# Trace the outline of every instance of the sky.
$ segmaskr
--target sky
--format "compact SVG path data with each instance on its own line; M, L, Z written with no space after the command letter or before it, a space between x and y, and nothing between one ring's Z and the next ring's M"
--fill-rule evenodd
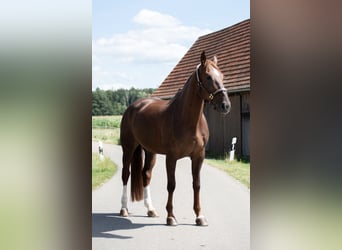
M106 90L124 88L128 89L132 87L139 88L157 88L167 76L196 40L201 36L233 25L250 17L250 1L242 0L238 1L224 0L198 1L189 0L185 1L175 0L171 1L159 0L121 0L115 1L93 0L92 10L92 89L100 88Z

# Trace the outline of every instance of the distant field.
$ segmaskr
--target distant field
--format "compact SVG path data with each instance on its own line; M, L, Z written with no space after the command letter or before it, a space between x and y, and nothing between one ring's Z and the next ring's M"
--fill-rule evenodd
M115 116L92 116L92 128L120 128L121 121L122 117L121 115L117 115Z
M119 116L93 116L92 119L92 140L98 141L100 140L104 143L116 144L119 145L120 127L122 117L121 115Z

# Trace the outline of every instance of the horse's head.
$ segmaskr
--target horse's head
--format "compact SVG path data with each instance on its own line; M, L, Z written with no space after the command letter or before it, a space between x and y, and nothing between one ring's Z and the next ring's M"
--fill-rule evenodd
M231 105L230 101L227 94L227 90L224 88L223 81L223 75L217 65L217 59L215 55L212 61L207 59L204 50L201 55L201 63L197 66L196 73L197 80L201 97L213 105L214 109L221 113L225 114L229 113Z

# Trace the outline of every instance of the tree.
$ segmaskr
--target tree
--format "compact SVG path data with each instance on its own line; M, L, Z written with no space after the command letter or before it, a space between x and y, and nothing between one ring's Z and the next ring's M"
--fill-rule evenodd
M132 88L128 90L124 89L112 90L107 90L105 91L98 88L92 92L92 116L107 115L122 115L128 106L138 99L152 95L154 89L150 88L146 89L138 89Z
M92 102L92 114L95 115L112 115L113 113L113 109L112 104L109 98L108 97L108 93L98 88L97 88L95 92L92 96L93 97Z

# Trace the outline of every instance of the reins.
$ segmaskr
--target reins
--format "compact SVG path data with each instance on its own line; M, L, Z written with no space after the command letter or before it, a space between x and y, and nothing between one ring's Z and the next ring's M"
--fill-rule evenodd
M199 78L199 72L198 74L199 68L201 65L202 64L198 64L196 68L196 74L198 85L201 89L202 88L207 92L209 101L210 103L218 93L222 92L226 92L227 90L227 89L223 87L218 89L213 92L208 91L204 85L202 83Z

